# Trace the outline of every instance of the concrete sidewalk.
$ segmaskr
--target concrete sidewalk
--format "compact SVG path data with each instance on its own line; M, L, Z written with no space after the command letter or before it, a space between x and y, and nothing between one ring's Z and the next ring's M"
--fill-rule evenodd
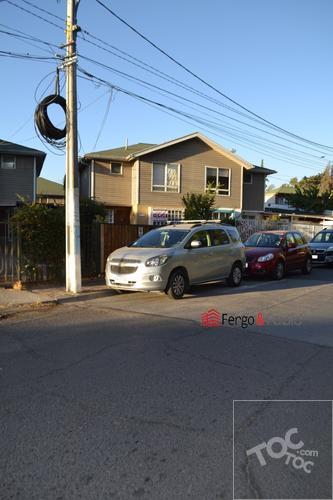
M106 296L113 293L106 288L103 278L94 280L84 280L81 294L73 294L65 291L65 285L35 284L28 284L25 289L19 290L11 288L0 287L0 317L6 315L22 311L30 307L80 301L84 301Z

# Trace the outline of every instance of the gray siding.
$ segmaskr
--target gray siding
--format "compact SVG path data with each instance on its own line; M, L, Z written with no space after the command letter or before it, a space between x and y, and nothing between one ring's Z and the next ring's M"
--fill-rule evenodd
M252 173L252 184L243 183L243 210L256 211L264 211L265 180L265 175Z
M0 168L0 206L15 206L20 196L28 200L33 202L34 184L34 157L20 156L16 156L16 169L4 169Z

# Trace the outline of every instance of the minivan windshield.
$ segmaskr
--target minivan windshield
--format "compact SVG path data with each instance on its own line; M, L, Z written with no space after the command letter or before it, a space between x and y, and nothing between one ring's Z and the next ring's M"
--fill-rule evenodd
M132 247L149 248L170 248L175 246L183 240L189 232L189 231L184 230L168 229L162 230L152 230L145 234L131 245Z
M280 246L282 238L282 234L270 233L255 233L246 240L244 244L247 247L261 247L276 248Z

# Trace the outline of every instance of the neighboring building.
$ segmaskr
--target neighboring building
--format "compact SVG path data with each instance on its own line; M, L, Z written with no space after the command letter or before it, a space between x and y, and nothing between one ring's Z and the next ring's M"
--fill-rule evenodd
M32 202L36 200L36 182L37 178L40 174L46 155L44 152L6 141L0 140L0 220L8 220L9 216L13 213L14 209L22 199Z
M52 205L64 205L64 195L65 197L64 188L62 184L40 177L37 180L37 189L36 202L38 203Z
M214 218L218 218L222 215L236 212L244 217L261 218L264 210L265 177L275 171L260 167L256 167L199 133L195 133L158 145L139 143L132 146L85 154L80 163L80 173L81 195L92 198L105 204L108 209L108 221L116 223L157 224L170 220L181 219L183 212L182 196L188 192L202 193L211 186L215 189L216 195Z
M294 186L285 185L276 188L265 193L265 209L268 210L280 211L278 210L287 211L293 211L295 208L291 205L289 203L286 195L291 194L295 192Z

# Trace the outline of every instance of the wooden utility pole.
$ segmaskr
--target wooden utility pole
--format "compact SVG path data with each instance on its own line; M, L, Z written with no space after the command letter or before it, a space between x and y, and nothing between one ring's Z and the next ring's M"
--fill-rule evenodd
M77 125L77 86L76 63L77 59L76 52L76 39L79 28L76 23L76 16L79 0L67 0L66 43L67 52L65 65L66 69L67 132L66 139L66 188L65 192L66 226L66 290L70 292L77 293L81 291L81 265L80 232L79 193L78 154Z

